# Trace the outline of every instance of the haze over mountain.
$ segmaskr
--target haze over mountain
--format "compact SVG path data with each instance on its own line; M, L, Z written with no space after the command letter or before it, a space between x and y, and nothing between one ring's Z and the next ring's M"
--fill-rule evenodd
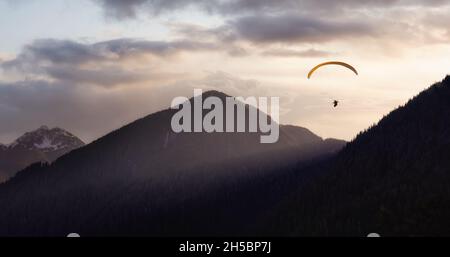
M46 126L41 126L39 129L26 133L17 139L12 143L8 145L0 144L0 183L13 176L17 172L31 164L37 162L52 162L64 154L69 152L84 145L84 144L81 140L70 133L60 128L54 128L50 129Z
M167 109L142 118L60 158L50 165L37 164L22 171L15 177L0 187L0 207L3 211L0 215L0 235L61 235L75 231L85 234L97 235L140 234L174 233L169 227L184 222L188 227L196 222L188 222L189 217L203 219L203 215L190 215L192 211L196 212L203 203L213 200L219 203L247 186L240 186L262 180L274 175L273 170L283 167L300 166L329 156L341 149L346 142L333 139L324 140L305 128L290 126L280 126L280 134L278 142L273 144L260 144L261 133L173 133L171 126L171 117L179 110ZM223 100L228 96L215 90L203 93L204 98L212 96ZM251 204L256 209L265 207L259 201L256 207ZM219 209L210 206L212 210L217 211L226 207L222 205ZM246 215L242 214L234 220L242 220ZM228 206L232 212L238 210L232 206ZM217 221L217 217L211 216L204 214ZM209 226L210 222L205 221L205 227ZM247 111L254 107L246 106ZM226 225L219 222L220 226Z
M36 165L21 172L14 178L0 187L0 235L60 235L73 230L85 235L150 235L157 236L254 235L309 236L343 235L364 236L373 231L382 235L446 235L450 229L449 159L450 149L450 76L441 81L386 116L376 125L361 133L337 154L331 154L340 147L326 145L333 140L322 140L304 128L281 126L279 143L275 144L259 144L259 133L190 133L172 134L168 123L175 110L165 110L145 117L59 159L51 165ZM212 91L219 98L225 95Z
M386 116L376 125L361 133L334 156L339 144L330 147L327 143L334 140L323 140L302 127L280 126L280 141L276 144L259 144L259 133L190 133L172 134L168 123L175 110L165 110L145 117L59 159L51 165L35 165L19 173L15 178L0 186L0 235L63 235L73 230L85 235L142 235L165 236L246 235L313 236L345 235L364 236L373 231L382 235L449 235L450 195L449 191L450 175L450 75ZM212 91L219 98L225 95Z

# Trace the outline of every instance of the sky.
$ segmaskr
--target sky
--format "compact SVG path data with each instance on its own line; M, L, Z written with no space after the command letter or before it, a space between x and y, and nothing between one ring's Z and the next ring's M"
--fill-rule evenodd
M175 96L193 96L193 88L214 89L235 96L280 96L280 123L305 127L322 137L350 140L409 99L450 73L450 0L346 0L342 1L312 0L43 0L0 0L0 142L9 143L22 134L44 125L62 127L88 142L139 118L168 107ZM308 81L307 72L317 64L329 60L344 61L354 66L359 72L358 76L340 66L321 67ZM337 109L331 106L334 99L341 101Z

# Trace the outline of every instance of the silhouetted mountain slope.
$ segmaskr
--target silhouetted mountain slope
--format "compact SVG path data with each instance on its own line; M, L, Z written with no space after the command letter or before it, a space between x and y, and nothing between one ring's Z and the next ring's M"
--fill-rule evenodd
M376 232L382 235L450 235L450 79L448 75L443 81L432 86L415 97L404 106L398 108L385 117L375 126L360 134L339 153L334 160L308 171L323 174L310 181L308 185L294 192L265 220L265 224L270 223L272 233L287 235L349 235L364 236L371 232ZM266 234L268 229L263 229Z
M306 129L292 126L280 126L280 140L274 144L260 144L260 133L173 133L171 127L171 118L177 110L167 109L142 118L60 158L51 165L36 164L28 168L0 187L0 235L63 235L74 231L86 235L130 235L134 234L161 235L232 233L259 210L276 201L280 195L268 191L259 198L255 196L281 174L273 173L287 167L292 167L326 157L342 148L346 142L323 140ZM214 90L203 94L224 99L225 95Z
M69 152L84 145L84 144L81 140L65 130L58 128L54 128L50 129L45 126L41 126L39 129L26 133L17 139L12 143L8 145L4 145L0 144L0 183L13 176L17 172L25 168L29 165L36 162L52 162L64 154Z

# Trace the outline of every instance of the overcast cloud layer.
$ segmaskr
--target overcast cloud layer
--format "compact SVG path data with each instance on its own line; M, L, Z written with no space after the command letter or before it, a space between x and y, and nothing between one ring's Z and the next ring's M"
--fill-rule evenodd
M308 13L322 13L335 14L347 10L355 10L367 8L379 8L384 9L410 7L439 7L448 5L448 1L444 0L431 0L427 1L421 0L346 0L340 1L318 0L130 0L126 1L116 0L94 0L104 8L105 14L118 19L134 18L141 13L147 13L151 15L160 15L169 12L173 12L192 7L212 14L229 15L253 14L262 12L267 13L292 12L293 11L303 14Z

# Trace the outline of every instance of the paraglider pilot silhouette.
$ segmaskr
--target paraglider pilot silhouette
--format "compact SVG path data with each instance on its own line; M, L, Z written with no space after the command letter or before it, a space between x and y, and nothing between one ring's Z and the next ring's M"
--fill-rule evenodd
M323 66L330 65L339 65L347 68L351 70L357 75L358 75L358 73L356 69L352 66L346 63L342 62L334 61L329 61L331 62L326 62L319 64L312 69L310 71L308 74L308 80L316 70ZM337 100L333 100L333 107L337 107L339 103L339 101Z
M337 106L339 102L340 101L334 100L333 103L333 107L337 107Z

